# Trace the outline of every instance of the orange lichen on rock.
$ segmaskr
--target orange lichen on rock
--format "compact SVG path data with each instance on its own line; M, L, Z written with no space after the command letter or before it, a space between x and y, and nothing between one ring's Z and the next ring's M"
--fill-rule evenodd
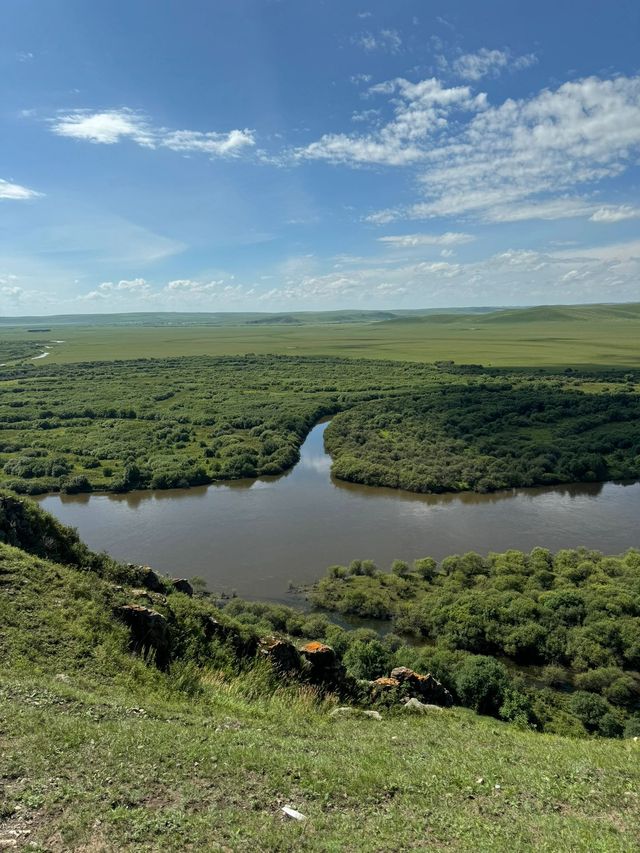
M371 682L375 685L381 688L394 688L399 687L400 683L396 678L388 677L381 677Z
M328 652L333 650L327 645L317 641L313 641L304 645L301 650L303 652L315 653L318 652Z

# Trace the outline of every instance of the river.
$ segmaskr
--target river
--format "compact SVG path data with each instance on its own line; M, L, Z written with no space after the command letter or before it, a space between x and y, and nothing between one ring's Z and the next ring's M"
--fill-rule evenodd
M324 449L323 436L327 423L315 425L301 448L301 460L287 475L180 490L134 492L122 495L45 496L39 503L64 523L76 527L84 541L95 550L104 550L122 560L146 564L175 576L203 576L212 592L235 591L242 597L286 602L289 583L305 585L321 576L329 565L349 562L355 558L371 558L384 569L396 558L408 560L429 555L439 559L451 553L499 551L514 548L528 550L539 544L552 550L583 545L612 554L640 545L640 483L573 484L561 487L525 489L482 495L474 494L418 495L402 491L344 483L330 478L330 458Z

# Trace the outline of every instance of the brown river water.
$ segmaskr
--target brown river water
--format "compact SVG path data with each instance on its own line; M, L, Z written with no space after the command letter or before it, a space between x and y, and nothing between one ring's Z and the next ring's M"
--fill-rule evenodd
M369 557L384 569L396 558L408 560L424 556L442 557L471 550L483 553L513 548L528 550L538 545L554 549L584 545L613 555L640 544L640 483L574 484L560 487L524 489L481 495L475 493L427 495L345 483L330 478L330 458L324 449L325 422L315 426L302 446L300 463L283 476L179 490L133 492L122 495L45 496L39 503L64 523L76 527L83 540L94 550L103 550L122 560L149 565L173 576L202 576L214 593L235 591L242 597L286 602L289 583L305 585L323 575L329 565Z

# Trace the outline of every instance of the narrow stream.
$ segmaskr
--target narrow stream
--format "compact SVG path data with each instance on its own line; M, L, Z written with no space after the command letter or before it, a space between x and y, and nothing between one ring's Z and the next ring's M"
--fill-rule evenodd
M473 550L483 553L514 548L528 550L537 545L555 549L583 545L613 554L640 545L640 484L580 484L561 487L526 489L489 494L419 495L390 489L360 486L331 479L330 458L324 449L323 438L326 422L313 428L302 447L300 463L283 476L189 489L109 495L45 496L40 504L64 523L76 527L89 546L128 561L147 564L173 575L205 577L211 591L236 591L242 597L286 602L288 584L309 584L323 574L329 565L348 562L355 558L372 558L385 569L395 557L410 561L427 554L439 559L449 554Z

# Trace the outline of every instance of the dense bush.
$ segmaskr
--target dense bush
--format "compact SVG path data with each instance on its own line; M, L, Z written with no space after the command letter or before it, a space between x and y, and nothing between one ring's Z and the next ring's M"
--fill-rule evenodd
M221 480L280 474L298 461L300 445L316 420L354 404L443 381L433 366L427 365L312 357L245 356L212 358L202 357L121 362L28 366L5 370L0 385L0 482L18 491L34 494L63 488L77 476L86 476L90 487L118 491L149 488L180 488Z
M372 485L398 487L418 492L471 491L486 492L498 489L579 481L640 477L640 395L625 393L585 393L547 381L515 385L502 382L444 386L418 394L409 394L374 403L361 404L335 417L326 432L326 445L334 458L332 473L342 479Z
M461 702L513 720L538 719L538 725L562 733L591 732L615 737L622 733L625 719L640 708L640 551L632 549L620 557L609 557L587 549L561 550L554 555L539 547L528 554L516 551L489 554L486 558L474 553L447 557L438 565L429 558L415 561L412 569L395 561L391 572L362 573L357 561L348 568L334 567L312 589L312 600L318 607L370 618L393 619L395 631L416 635L434 650L421 659ZM538 712L521 692L507 683L503 665L496 662L496 656L509 661L514 668L534 668ZM557 693L577 697L573 706L557 699ZM406 649L401 654L403 664L412 665ZM488 695L475 692L484 679ZM546 685L552 689L552 702L542 688Z

